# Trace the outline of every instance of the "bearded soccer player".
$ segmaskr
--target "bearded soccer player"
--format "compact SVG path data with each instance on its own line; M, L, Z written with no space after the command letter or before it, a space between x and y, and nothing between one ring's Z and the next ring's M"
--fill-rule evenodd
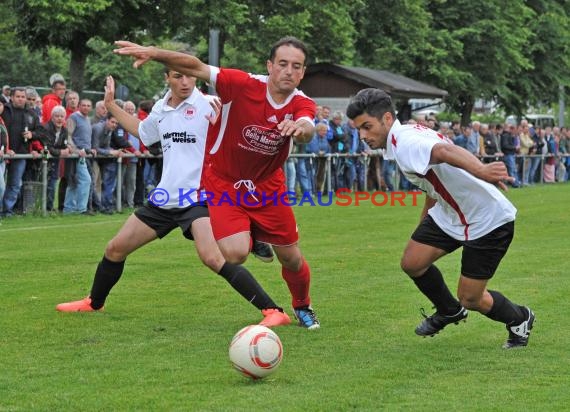
M152 47L147 47L124 41L118 41L115 53L135 57L135 68L153 59L180 73L199 78L213 85L222 102L220 118L208 134L204 180L205 189L212 195L210 213L214 235L225 258L231 263L243 263L249 252L252 235L257 240L271 244L282 266L282 275L292 296L292 306L300 325L310 330L319 328L320 324L311 305L310 294L310 269L298 246L298 233L295 218L285 195L286 190L282 167L290 152L293 141L304 143L309 142L314 133L315 103L296 88L306 72L307 49L301 41L293 37L285 37L273 45L266 63L268 75L252 75L239 70L209 66L193 56Z

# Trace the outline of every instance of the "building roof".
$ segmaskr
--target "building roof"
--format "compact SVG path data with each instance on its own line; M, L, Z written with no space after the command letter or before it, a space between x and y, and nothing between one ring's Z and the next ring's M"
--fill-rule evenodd
M371 87L382 89L391 94L393 98L443 98L448 95L447 91L407 77L383 70L377 70L360 67L352 67L329 63L318 63L308 66L300 87L306 94L312 97L348 97L354 95L361 89Z

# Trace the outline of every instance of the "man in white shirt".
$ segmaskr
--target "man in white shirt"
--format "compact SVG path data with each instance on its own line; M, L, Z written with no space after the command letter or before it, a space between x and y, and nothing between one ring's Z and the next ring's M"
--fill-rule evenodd
M511 181L502 162L482 163L466 150L451 143L445 136L421 125L403 125L397 120L391 98L386 92L378 89L363 89L352 99L347 109L348 118L353 119L362 139L373 149L386 148L386 159L394 159L407 178L427 194L420 224L411 237L401 261L401 267L412 279L418 288L435 306L436 312L430 316L423 314L425 318L416 329L416 334L423 336L434 336L448 324L466 320L467 309L478 311L491 319L506 324L509 336L504 348L526 346L535 317L530 308L514 304L499 292L487 289L487 284L494 274L513 237L516 209L502 194L495 185L506 191L505 181ZM434 262L443 256L461 247L462 251L461 274L457 293L459 301L452 295Z

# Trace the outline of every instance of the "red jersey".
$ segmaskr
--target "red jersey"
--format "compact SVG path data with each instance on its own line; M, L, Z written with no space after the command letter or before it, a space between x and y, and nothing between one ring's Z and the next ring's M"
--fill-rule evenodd
M267 87L267 76L249 74L239 70L218 68L211 66L211 82L215 87L223 106L218 120L215 125L209 129L206 147L206 167L219 176L230 181L250 180L256 184L268 178L278 169L282 167L290 152L292 145L292 137L282 137L276 126L285 119L297 120L304 118L313 123L316 110L315 102L296 88L283 104L276 104L269 94Z

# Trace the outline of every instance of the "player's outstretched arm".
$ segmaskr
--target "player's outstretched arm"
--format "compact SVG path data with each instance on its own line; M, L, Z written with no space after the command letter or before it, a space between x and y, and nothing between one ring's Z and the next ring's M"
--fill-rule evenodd
M115 117L121 126L131 134L139 138L138 129L140 120L136 117L123 110L115 101L115 83L113 77L109 75L106 79L104 101L108 111Z
M505 182L513 182L515 178L509 177L505 164L502 162L495 162L486 164L482 163L479 159L462 147L446 143L439 143L433 146L430 160L430 164L446 163L465 170L480 179L499 186L503 190L507 190Z
M210 67L194 56L178 52L162 49L152 46L144 46L134 43L126 41L116 41L115 44L118 48L113 52L120 55L130 56L135 59L133 66L137 68L151 60L157 61L162 63L172 70L176 71L183 74L201 79L205 81L210 81Z

